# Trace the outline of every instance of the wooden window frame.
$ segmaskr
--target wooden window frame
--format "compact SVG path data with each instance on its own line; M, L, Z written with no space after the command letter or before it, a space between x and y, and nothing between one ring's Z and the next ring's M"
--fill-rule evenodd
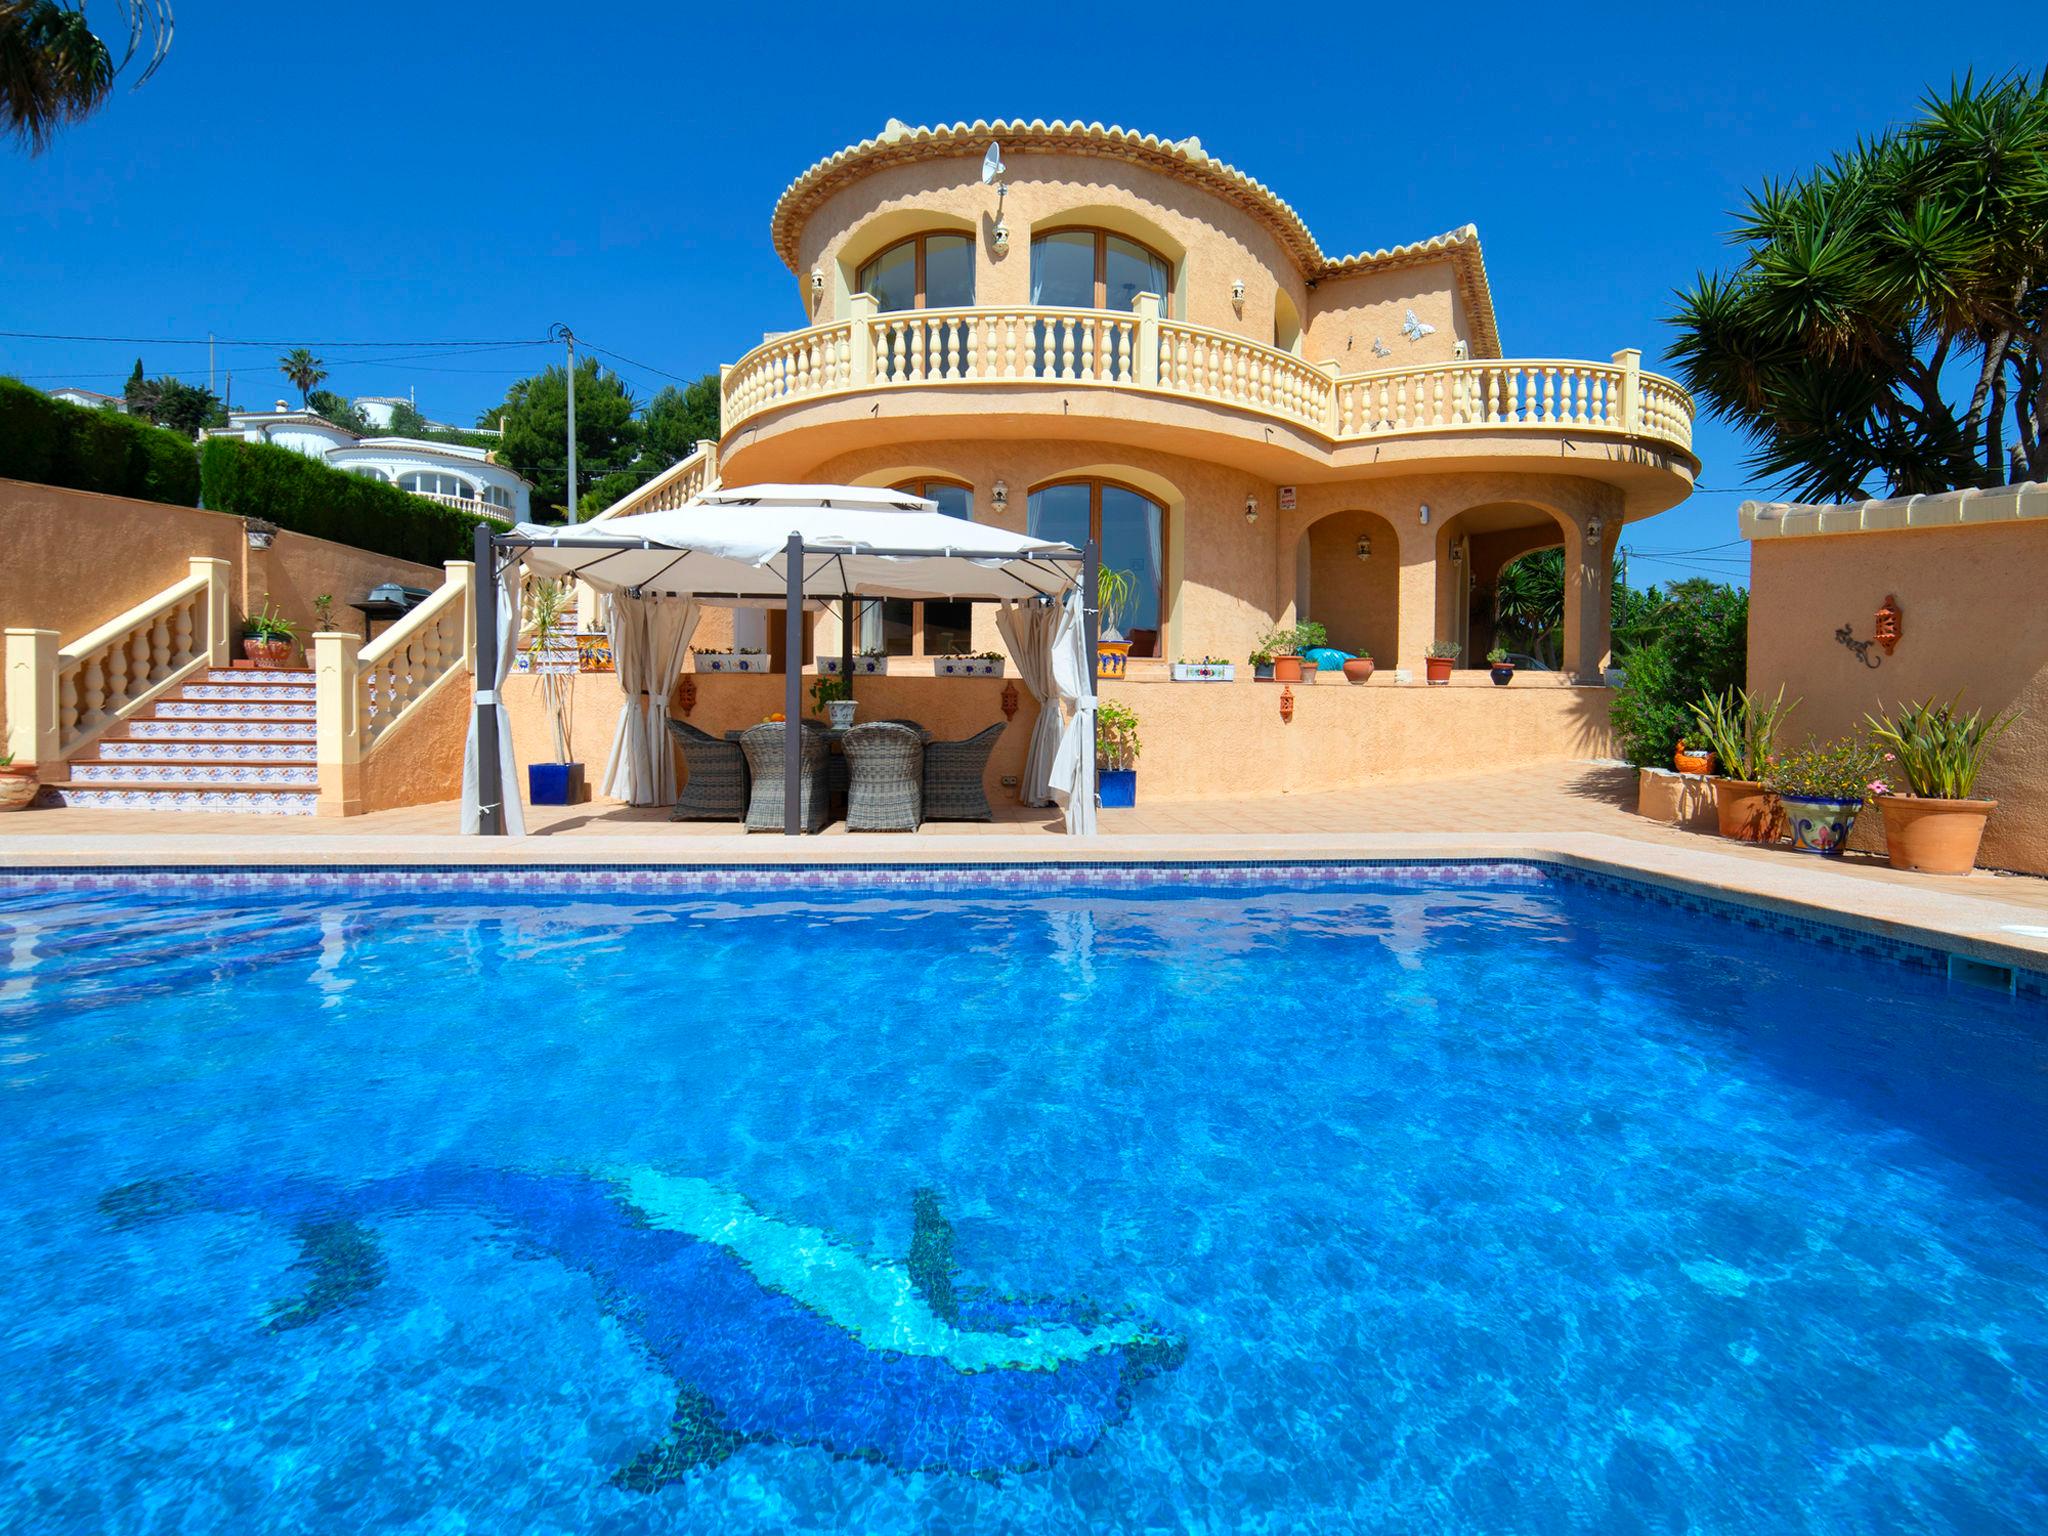
M935 238L960 240L968 244L971 269L974 243L972 233L956 230L937 229L919 233L891 243L864 260L856 269L855 292L869 292L866 278L871 269L883 259L906 245L914 246L914 289L912 310L923 310L929 307L927 287L927 242ZM972 307L975 298L971 293L965 307ZM973 285L978 292L978 280Z
M946 487L967 492L971 509L974 490L971 485L948 476L922 477L891 484L890 489L928 497L931 487ZM930 659L932 655L926 644L926 601L921 599L909 599L912 611L911 636L912 649L906 659ZM890 599L872 599L879 603ZM954 598L943 601L960 601Z
M1048 237L1077 233L1091 235L1094 240L1094 309L1107 311L1107 240L1117 238L1139 248L1162 266L1166 273L1166 292L1161 295L1162 313L1170 309L1173 296L1172 291L1177 273L1176 264L1145 242L1123 232L1096 225L1070 224L1033 231L1032 246ZM1050 483L1073 483L1068 480Z
M1159 619L1158 656L1165 656L1169 610L1168 588L1171 565L1171 521L1169 507L1155 495L1139 486L1111 477L1081 476L1063 476L1031 486L1027 492L1027 529L1029 497L1040 492L1066 486L1083 485L1089 487L1089 536L1100 551L1102 540L1102 490L1113 487L1136 496L1157 509L1160 523L1160 566L1157 595Z

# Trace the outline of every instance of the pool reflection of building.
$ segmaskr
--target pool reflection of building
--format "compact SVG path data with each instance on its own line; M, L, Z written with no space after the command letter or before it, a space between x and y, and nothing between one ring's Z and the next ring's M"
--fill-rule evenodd
M1681 501L1694 479L1690 398L1625 349L1602 361L1505 359L1475 229L1352 256L1326 258L1295 211L1264 186L1212 157L1199 145L1094 126L1010 122L913 129L893 121L883 133L811 166L775 204L770 236L795 277L806 326L774 335L724 370L723 438L614 509L613 517L678 503L708 483L783 481L883 484L917 489L950 512L1059 539L1099 538L1106 562L1131 576L1132 679L1179 655L1243 658L1270 627L1309 617L1325 624L1335 645L1420 673L1429 642L1457 639L1475 664L1490 641L1483 594L1505 563L1528 551L1562 545L1567 562L1564 670L1596 682L1607 655L1608 570L1623 525ZM960 603L882 602L867 614L863 642L906 659L999 646L992 620ZM740 613L741 639L780 640L772 620ZM990 144L1001 146L1000 190L981 177Z

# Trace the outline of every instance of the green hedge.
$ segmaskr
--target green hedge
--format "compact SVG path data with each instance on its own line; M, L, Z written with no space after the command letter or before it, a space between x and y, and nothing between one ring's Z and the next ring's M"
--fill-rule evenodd
M200 476L195 444L181 433L156 427L111 410L89 409L54 399L15 380L0 378L0 477L191 507L199 504Z
M199 457L204 505L211 510L267 520L282 528L426 565L473 557L475 528L501 525L419 498L388 484L338 470L281 447L219 437L208 439Z

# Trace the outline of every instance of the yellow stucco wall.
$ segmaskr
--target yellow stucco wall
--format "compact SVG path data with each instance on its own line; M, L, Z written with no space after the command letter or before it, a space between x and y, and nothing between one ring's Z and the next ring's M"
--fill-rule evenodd
M1795 537L1760 537L1751 544L1750 688L1801 700L1790 726L1792 738L1841 736L1857 729L1868 712L1910 701L1961 696L1965 707L1995 712L2017 705L2024 713L1991 754L1977 790L2001 802L1987 827L1980 863L2048 875L2048 783L2038 769L2048 751L2048 602L2048 521L2026 521ZM1871 639L1875 612L1890 595L1902 609L1902 638L1894 654L1872 669L1835 637L1844 624L1858 641ZM1877 816L1859 818L1856 846L1881 846Z

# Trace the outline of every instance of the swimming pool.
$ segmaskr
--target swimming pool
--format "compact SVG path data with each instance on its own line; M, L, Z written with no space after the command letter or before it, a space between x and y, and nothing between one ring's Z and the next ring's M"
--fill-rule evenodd
M1260 870L416 875L0 879L0 1528L9 1531L2029 1531L2048 1523L2048 1013L2036 978L2011 996L1952 986L1927 954L1537 865Z

